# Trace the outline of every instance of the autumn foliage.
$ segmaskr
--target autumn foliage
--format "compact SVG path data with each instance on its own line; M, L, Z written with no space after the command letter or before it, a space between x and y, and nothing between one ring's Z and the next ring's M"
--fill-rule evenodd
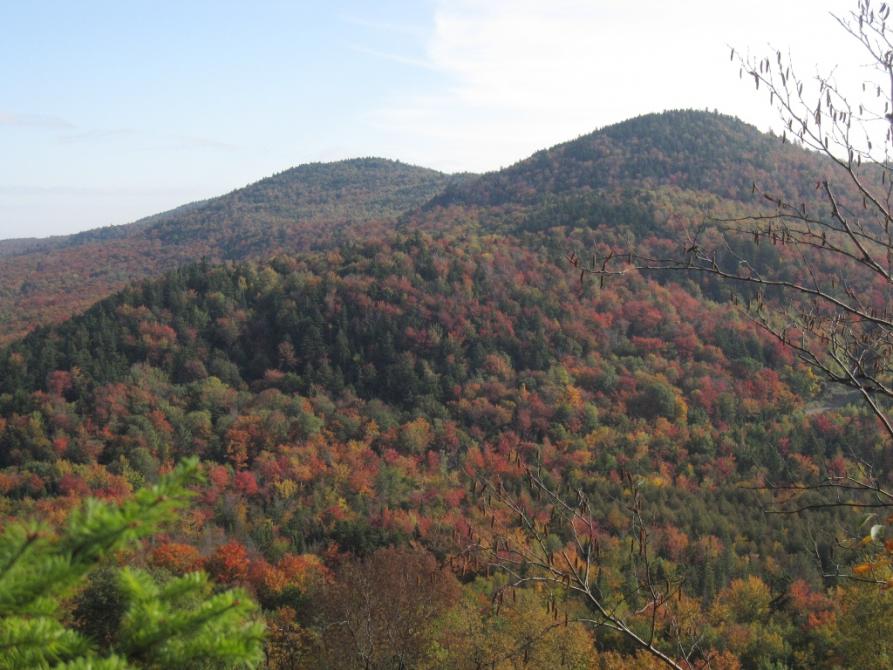
M377 225L341 244L329 227L315 252L297 253L297 233L237 228L238 205L221 213L229 259L252 257L259 236L290 252L265 261L191 264L122 290L68 321L37 330L0 351L0 514L5 519L30 512L57 523L86 495L122 502L190 454L201 458L205 482L175 524L129 559L178 576L203 567L219 585L243 586L263 606L269 631L269 667L578 668L656 667L614 632L585 625L592 613L564 587L505 589L507 576L474 552L482 536L518 537L516 517L489 504L485 480L530 511L541 529L552 514L531 488L526 466L564 497L588 496L598 521L591 537L603 555L600 589L623 596L624 616L646 631L652 619L631 572L629 490L640 491L657 572L682 587L653 618L660 642L697 641L692 668L839 668L877 602L826 577L837 565L866 579L882 575L884 543L842 545L836 530L860 523L840 511L812 518L763 514L777 496L766 483L813 483L829 472L845 472L866 454L886 473L893 464L878 444L875 420L843 398L826 398L818 382L787 349L744 320L715 282L638 276L602 286L568 271L567 248L603 248L630 235L656 247L708 211L737 212L748 195L751 177L732 176L746 155L754 168L786 181L815 167L808 155L777 145L727 117L683 112L631 122L536 155L505 172L456 183L426 207L403 214L398 232ZM39 302L28 313L55 320L74 306ZM566 527L545 538L554 552L573 545ZM432 185L407 174L404 204ZM54 251L79 268L82 246ZM196 234L186 246L192 256L212 251ZM184 235L202 231L206 219L194 214ZM124 263L130 273L143 251L136 244ZM149 255L136 277L164 265ZM393 224L399 204L378 203ZM173 239L179 229L171 222L154 229ZM31 261L11 258L0 271Z

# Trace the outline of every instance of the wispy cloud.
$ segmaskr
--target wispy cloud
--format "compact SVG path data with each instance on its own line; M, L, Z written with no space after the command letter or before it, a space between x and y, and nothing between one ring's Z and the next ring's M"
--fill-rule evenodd
M234 151L240 148L238 145L210 138L197 136L179 135L168 138L174 141L174 148L179 149L204 149L226 151Z
M63 134L58 137L58 142L62 144L99 144L113 142L127 142L131 149L145 151L168 150L178 151L187 150L199 150L230 151L238 149L236 145L211 138L189 135L167 134L131 128L109 128L84 130Z
M138 130L127 128L113 128L109 129L101 129L83 130L62 135L57 139L60 143L65 144L88 143L95 143L109 141L114 141L123 138L131 138L140 134Z
M350 14L341 14L340 18L343 22L369 29L378 32L397 34L422 40L426 37L429 32L428 27L416 25L400 23L388 22L365 18Z
M376 58L411 66L431 70L435 70L439 67L430 61L419 58L408 57L400 54L373 49L359 45L352 44L348 46L352 51Z
M92 145L119 142L129 142L136 148L146 150L201 150L230 151L238 149L237 145L212 138L193 135L160 133L155 131L124 127L112 128L86 128L80 127L58 116L43 114L25 114L0 111L0 127L30 129L39 129L51 131L58 143L64 145L88 144Z
M0 111L0 127L27 128L53 130L66 130L74 128L74 125L62 118L55 116L40 114L29 114L8 112Z
M437 90L393 97L390 103L370 113L368 120L374 127L421 139L419 146L439 156L440 164L456 169L491 170L512 162L535 149L593 129L613 103L609 91L619 78L618 55L628 49L626 33L616 30L616 10L584 0L555 0L548 4L531 0L439 0L422 51L423 57L413 61L438 74ZM412 159L425 160L424 156L408 156Z
M514 162L535 150L636 115L681 107L718 107L765 127L769 122L766 103L741 86L728 64L726 43L761 45L779 35L790 39L795 19L787 15L804 10L800 2L790 8L776 0L751 0L747 8L726 6L711 0L639 0L635 3L594 2L582 0L435 0L433 19L422 44L420 62L437 75L437 85L423 92L400 91L366 117L373 127L404 137L410 153L416 149L438 157L440 164L475 170L491 169ZM831 0L815 0L816 6L798 25L805 42L791 46L805 49L808 59L822 60L809 41L819 25L832 24L823 9ZM766 14L779 18L782 28L767 34ZM409 154L408 159L426 161L426 156Z
M93 198L102 197L132 197L141 198L149 196L177 196L191 193L190 188L180 187L146 187L142 188L122 187L90 187L67 185L55 185L51 186L33 185L0 184L0 196L31 197L37 197L42 198L56 196Z

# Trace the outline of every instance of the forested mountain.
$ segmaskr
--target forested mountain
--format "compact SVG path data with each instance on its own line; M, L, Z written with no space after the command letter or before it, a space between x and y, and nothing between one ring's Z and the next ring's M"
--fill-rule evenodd
M776 495L767 482L809 482L866 458L885 473L892 465L872 417L853 405L830 409L817 402L822 386L788 349L744 319L719 285L690 278L631 275L613 283L582 280L565 259L569 249L599 249L632 237L659 249L707 214L751 208L752 181L764 179L807 197L801 181L825 168L814 157L727 117L690 111L638 118L548 150L501 172L457 181L397 164L368 161L300 168L226 197L157 217L112 244L146 250L195 249L208 258L128 286L65 322L41 326L0 353L0 515L34 514L57 522L86 495L120 502L188 456L199 456L206 479L187 515L126 560L161 574L181 574L203 566L219 584L245 586L261 604L268 624L267 663L271 668L658 668L616 631L577 623L595 616L569 589L545 586L505 590L507 539L524 536L518 510L529 514L552 558L573 551L576 527L559 527L559 506L530 485L535 478L567 500L589 499L595 522L584 541L598 553L598 588L632 626L675 654L684 647L693 668L837 668L871 656L866 622L889 603L889 593L842 587L827 575L859 560L860 548L841 544L838 529L859 522L840 509L820 515L766 514ZM659 613L648 609L637 565L645 553L661 583L677 585ZM769 246L760 262L788 263L785 249ZM59 255L111 248L105 242L57 249ZM493 556L479 552L487 537L498 539ZM166 256L173 266L188 253Z
M44 240L9 240L0 242L0 343L8 342L33 326L66 318L129 282L205 258L215 260L266 257L283 250L306 250L330 245L343 237L375 235L408 209L420 205L442 189L448 181L447 175L389 160L371 158L296 167L220 197L191 204L126 225L103 228Z
M8 342L37 325L57 321L83 309L131 281L150 276L206 257L210 260L268 258L276 253L336 246L343 237L379 237L403 216L406 228L441 229L453 208L476 209L472 217L492 226L505 224L505 212L547 206L563 220L566 212L554 212L555 205L572 207L571 215L580 215L581 201L589 219L612 218L615 209L659 191L683 192L685 201L699 201L698 211L714 207L717 198L733 202L750 202L754 182L796 200L815 198L812 186L827 167L816 156L762 134L735 118L690 110L642 116L540 152L504 170L480 176L459 174L451 178L438 172L380 159L362 159L297 167L221 197L187 205L122 226L103 228L64 237L0 241L0 343ZM542 210L535 225L543 225Z
M733 200L750 202L754 181L769 191L783 190L793 197L809 197L816 178L826 167L817 156L758 131L752 126L730 116L713 113L685 110L646 115L598 130L590 134L539 152L506 169L453 185L433 200L435 204L513 205L538 203L544 196L612 189L675 187L689 191L704 192Z

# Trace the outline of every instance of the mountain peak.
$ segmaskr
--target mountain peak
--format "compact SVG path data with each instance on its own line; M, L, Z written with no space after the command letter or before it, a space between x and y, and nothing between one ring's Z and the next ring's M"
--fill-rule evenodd
M532 203L545 195L580 190L597 190L621 185L648 189L670 184L692 190L708 190L718 195L736 200L749 197L753 181L772 185L780 162L787 162L792 169L815 168L815 157L804 150L781 143L778 138L760 131L735 117L715 112L691 110L674 110L644 115L602 128L567 142L542 150L506 169L484 175L480 179L454 184L435 200L435 204L501 205L508 203Z

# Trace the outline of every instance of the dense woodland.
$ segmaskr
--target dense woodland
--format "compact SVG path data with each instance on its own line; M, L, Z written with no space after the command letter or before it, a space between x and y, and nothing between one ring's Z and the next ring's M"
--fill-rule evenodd
M690 667L729 669L893 667L888 591L828 576L862 562L862 547L846 544L840 530L856 533L863 518L846 509L796 514L767 514L778 494L768 484L812 482L862 459L889 473L891 458L872 415L828 393L791 351L744 318L725 287L704 278L634 275L609 283L579 277L566 254L634 238L660 252L705 214L749 208L752 180L768 176L795 192L825 165L731 118L696 111L639 118L540 153L502 172L454 182L404 166L365 162L285 173L211 204L193 206L141 226L142 248L126 236L57 248L54 258L80 263L41 274L40 301L24 316L2 321L10 343L0 354L0 513L5 520L32 515L56 525L87 496L120 504L192 455L205 475L187 512L116 560L147 570L163 581L203 568L219 588L244 587L260 605L266 625L266 665L271 668L651 668L659 665L615 632L585 624L586 606L565 589L536 585L505 592L505 572L477 547L481 538L517 534L516 516L488 498L492 485L547 525L555 506L529 489L529 467L562 497L586 496L596 512L602 558L599 588L619 595L625 618L645 631L655 613L643 607L631 557L630 491L639 495L656 570L681 588L658 614L658 637L672 653L679 640L697 641ZM12 340L31 321L49 322L78 307L68 301L88 255L121 281L188 258L209 257L117 291L78 315ZM98 572L69 605L73 622L99 645L108 645L125 597ZM22 273L38 256L0 257L0 273ZM796 263L784 247L760 247L763 264ZM115 285L108 274L91 285L83 300ZM143 271L130 262L151 247L163 256L143 256ZM557 529L549 538L559 550L570 538ZM27 303L19 286L3 305ZM118 244L135 255L117 258Z

